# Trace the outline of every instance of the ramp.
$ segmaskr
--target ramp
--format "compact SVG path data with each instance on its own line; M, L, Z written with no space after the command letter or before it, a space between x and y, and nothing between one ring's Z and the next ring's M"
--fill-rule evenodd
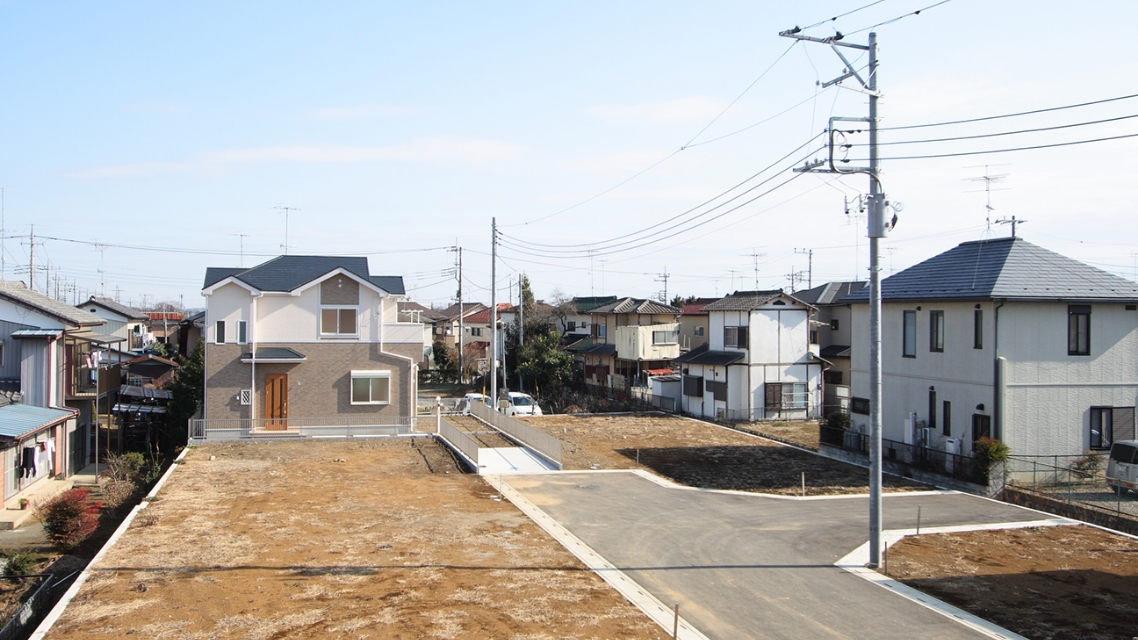
M559 470L554 463L523 447L511 447L507 448L478 448L478 471L480 475L538 473L543 473Z

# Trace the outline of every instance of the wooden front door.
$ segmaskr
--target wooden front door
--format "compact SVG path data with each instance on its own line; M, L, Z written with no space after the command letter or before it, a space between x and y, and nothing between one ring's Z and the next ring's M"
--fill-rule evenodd
M265 374L265 404L266 430L283 430L287 428L288 406L288 374Z

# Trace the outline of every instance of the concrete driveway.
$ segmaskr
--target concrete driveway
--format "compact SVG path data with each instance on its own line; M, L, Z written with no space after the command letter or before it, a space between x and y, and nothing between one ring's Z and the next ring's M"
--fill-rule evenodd
M867 541L868 497L792 499L665 487L633 473L584 473L505 477L504 481L665 604L681 603L681 615L710 638L728 640L744 638L979 638L985 636L948 618L834 566L835 562ZM912 529L921 505L921 528L1048 520L1043 514L965 494L888 494L883 501L885 529Z

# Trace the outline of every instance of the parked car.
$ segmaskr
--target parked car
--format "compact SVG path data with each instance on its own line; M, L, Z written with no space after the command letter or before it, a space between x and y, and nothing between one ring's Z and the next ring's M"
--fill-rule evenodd
M490 405L490 400L488 396L480 393L467 393L456 405L456 411L466 414L470 414L470 405L473 403L480 403Z
M1120 495L1124 494L1127 489L1138 492L1138 441L1132 440L1123 440L1113 442L1108 459L1106 473L1106 482L1114 491Z
M539 416L543 415L542 410L533 397L527 394L518 392L508 392L507 401L503 403L502 412L509 416Z

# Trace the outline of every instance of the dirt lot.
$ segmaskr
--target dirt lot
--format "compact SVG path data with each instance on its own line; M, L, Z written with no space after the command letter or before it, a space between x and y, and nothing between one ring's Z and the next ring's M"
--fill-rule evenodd
M906 537L888 551L888 575L911 586L1029 638L1060 640L1110 640L1138 637L1138 541L1086 526L1063 526Z
M773 421L769 422L742 423L737 426L742 430L763 435L767 435L812 449L817 450L820 444L819 425L817 421L797 421L787 422Z
M403 438L347 441L310 441L214 445L193 449L160 494L102 560L48 637L53 638L309 638L663 638L665 633L512 506L497 497L479 477L460 474L446 451L429 440Z
M563 443L563 464L565 469L632 469L639 465L679 483L704 488L727 489L794 495L802 494L802 472L806 474L806 495L852 494L868 492L868 472L865 468L829 459L732 430L682 418L653 415L587 416L557 415L526 419L527 423L561 439ZM928 490L926 485L887 475L883 481L887 491Z

